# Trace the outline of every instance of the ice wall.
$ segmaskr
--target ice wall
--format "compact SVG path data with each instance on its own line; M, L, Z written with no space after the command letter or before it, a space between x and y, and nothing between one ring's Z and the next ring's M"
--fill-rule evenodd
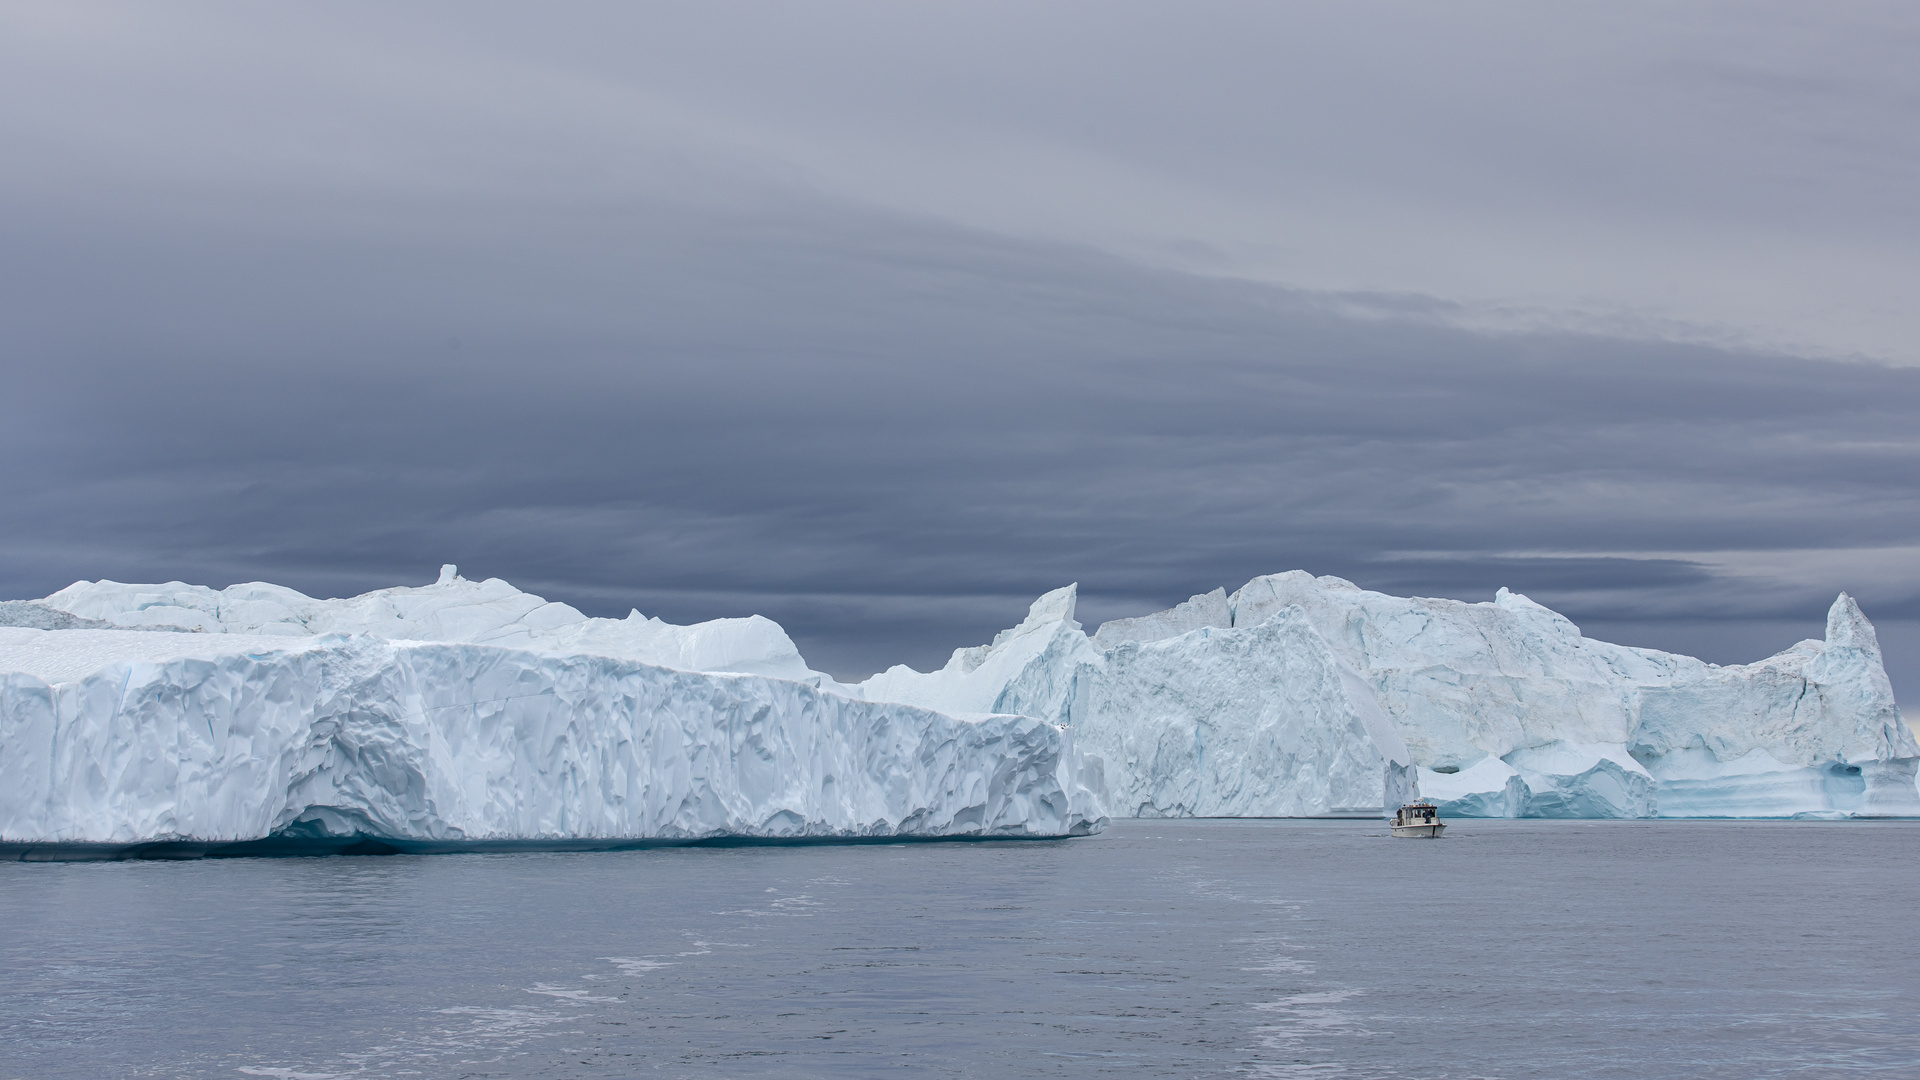
M280 835L359 835L429 842L670 840L709 837L1050 837L1092 832L1104 822L1099 765L1079 751L1070 732L1033 717L998 715L958 718L912 707L855 700L793 680L676 670L619 658L336 634L302 640L276 635L134 633L129 631L0 629L0 844L230 842Z
M1383 777L1407 780L1408 752L1363 685L1341 665L1297 610L1287 609L1255 627L1240 629L1205 628L1153 642L1121 641L1099 661L1077 668L1071 721L1082 742L1110 763L1113 807L1136 816L1306 816L1370 814L1383 810Z

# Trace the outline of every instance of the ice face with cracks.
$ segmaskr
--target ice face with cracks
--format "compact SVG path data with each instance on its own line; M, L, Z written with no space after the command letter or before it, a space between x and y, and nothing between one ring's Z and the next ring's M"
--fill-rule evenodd
M151 586L114 587L169 601L136 608L91 607L112 622L162 606L212 615L204 633L0 628L0 842L15 844L225 843L271 837L371 836L427 846L496 842L607 842L735 837L1059 837L1095 832L1105 820L1099 763L1080 752L1069 730L1025 715L954 716L822 691L811 680L676 668L619 655L622 649L654 657L671 647L730 666L774 654L778 641L750 620L729 620L719 633L619 619L528 626L526 616L552 607L506 588L445 580L438 585L340 601L312 601L286 589L272 602L298 619L367 618L363 632L297 636L260 619L262 587L239 587L202 608ZM446 640L460 634L530 637L540 649ZM389 617L416 637L376 637ZM51 602L109 591L76 587Z

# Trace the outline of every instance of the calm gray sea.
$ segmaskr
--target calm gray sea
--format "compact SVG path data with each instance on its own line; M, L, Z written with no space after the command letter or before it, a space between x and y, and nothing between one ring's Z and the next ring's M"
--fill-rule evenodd
M1593 1078L1920 1077L1920 823L1463 822L1443 841L1393 840L1372 822L1121 821L1100 837L1065 842L668 849L617 853L411 856L0 865L0 1077L1200 1077Z

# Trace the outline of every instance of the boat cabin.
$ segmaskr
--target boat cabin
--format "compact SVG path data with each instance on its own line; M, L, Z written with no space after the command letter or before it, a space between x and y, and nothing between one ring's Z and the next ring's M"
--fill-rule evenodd
M1433 825L1438 819L1437 806L1429 803L1415 803L1402 806L1397 812L1393 820L1394 826Z

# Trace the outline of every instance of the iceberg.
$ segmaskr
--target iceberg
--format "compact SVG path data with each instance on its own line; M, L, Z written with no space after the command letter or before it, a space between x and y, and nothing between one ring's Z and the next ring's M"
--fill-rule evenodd
M1884 817L1920 815L1915 779L1919 748L1893 697L1875 631L1855 601L1843 592L1829 610L1824 640L1806 640L1770 658L1744 666L1683 668L1681 676L1640 689L1628 747L1659 782L1661 816L1723 816Z
M1106 822L1101 762L1081 751L1070 729L1024 714L949 715L913 706L863 701L803 679L734 670L696 670L686 661L795 671L798 650L766 619L676 628L656 621L575 619L502 583L469 583L447 573L438 585L325 602L267 585L222 590L82 583L44 603L116 629L0 628L0 847L21 858L54 848L125 852L157 844L188 852L244 851L261 842L376 840L404 850L459 849L475 845L604 846L713 839L1046 838L1091 834ZM192 622L200 632L155 631Z
M1920 817L1919 749L1892 696L1873 626L1848 594L1835 599L1824 635L1752 664L1727 666L1589 639L1567 618L1504 588L1489 602L1396 597L1297 570L1198 595L1168 610L1083 631L1073 584L1040 596L1019 623L926 673L901 665L849 686L811 669L779 625L759 617L677 626L652 618L594 619L496 580L469 582L448 565L435 584L325 601L262 582L226 588L81 582L39 601L0 604L0 665L0 843L242 842L269 836L380 837L406 843L678 841L705 837L1060 836L1097 831L1109 812L1131 816L1337 816L1382 814L1422 793L1453 817Z
M1586 639L1569 619L1503 588L1491 603L1386 596L1335 578L1295 572L1254 579L1228 600L1234 625L1285 607L1299 607L1333 649L1362 673L1410 746L1427 794L1448 793L1442 810L1464 816L1482 809L1503 816L1648 817L1912 816L1920 813L1914 775L1920 749L1897 708L1872 626L1851 596L1840 594L1829 611L1825 640L1808 640L1751 665L1716 666L1694 658ZM1519 789L1497 768L1473 769L1491 756L1515 771ZM1470 772L1477 787L1460 786Z
M1841 593L1830 610L1825 640L1804 642L1759 663L1721 667L1689 657L1589 640L1565 617L1504 588L1489 602L1388 596L1340 579L1293 572L1254 579L1231 595L1220 588L1149 616L1105 622L1089 637L1072 618L1076 589L1059 589L1036 602L1026 620L988 645L958 650L942 670L924 673L898 666L851 689L869 699L1022 712L1072 726L1088 751L1102 756L1117 813L1138 815L1290 816L1368 812L1422 793L1455 817L1859 817L1920 815L1915 776L1920 750L1895 703L1872 626L1851 597Z

